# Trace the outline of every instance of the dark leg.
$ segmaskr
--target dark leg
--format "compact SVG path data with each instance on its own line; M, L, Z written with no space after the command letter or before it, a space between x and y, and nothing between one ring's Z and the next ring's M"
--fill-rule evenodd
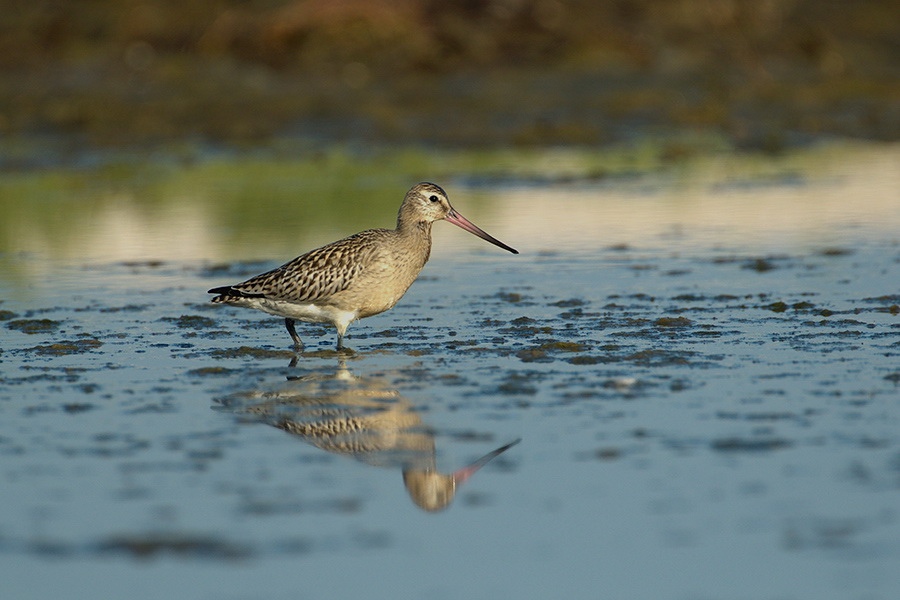
M344 336L340 333L338 333L337 346L337 350L341 350L344 348L343 343L343 338Z
M290 318L285 318L285 324L288 331L294 343L295 347L302 348L303 346L301 339L297 333L295 327L295 321Z

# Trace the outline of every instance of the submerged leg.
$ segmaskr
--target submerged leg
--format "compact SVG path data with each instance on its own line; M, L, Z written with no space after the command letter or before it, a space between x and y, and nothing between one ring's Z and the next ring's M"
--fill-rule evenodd
M294 343L295 347L302 348L303 346L301 339L297 333L295 327L295 321L290 318L285 318L285 325Z
M350 324L354 319L356 315L347 313L344 318L337 320L333 323L336 329L338 337L337 340L337 345L336 349L339 351L345 349L343 342L346 331Z

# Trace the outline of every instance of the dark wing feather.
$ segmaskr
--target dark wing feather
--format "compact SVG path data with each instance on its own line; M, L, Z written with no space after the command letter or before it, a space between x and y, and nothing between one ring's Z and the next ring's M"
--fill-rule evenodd
M314 302L331 296L348 288L376 259L379 247L378 240L388 234L387 230L368 230L308 252L277 268L235 285L217 289L212 292L253 297L264 297L295 302Z
M264 294L255 294L243 292L234 288L233 286L224 286L221 287L210 289L207 293L219 294L226 297L264 297Z

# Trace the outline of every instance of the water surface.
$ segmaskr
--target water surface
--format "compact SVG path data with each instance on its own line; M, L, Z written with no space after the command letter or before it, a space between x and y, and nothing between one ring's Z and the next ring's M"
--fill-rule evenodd
M369 225L388 226L405 187L375 179L372 206L344 221L324 211L313 229L300 227L292 209L268 225L224 219L208 186L168 186L170 174L119 182L119 196L110 195L110 180L92 181L78 195L85 213L65 205L72 183L63 184L42 218L24 208L4 225L0 373L1 571L10 597L375 598L894 598L900 590L900 435L900 237L898 152L895 146L815 151L772 159L720 157L699 165L591 177L592 160L560 152L522 158L528 170L451 168L441 180L459 211L523 253L512 257L446 224L436 224L434 259L395 310L351 326L348 355L333 352L334 332L315 325L299 326L307 351L294 356L280 320L248 311L210 306L205 291L269 268L312 246ZM521 439L454 488L445 478L490 452ZM258 173L261 189L329 188L321 182L292 183ZM328 438L312 425L351 419L366 426ZM420 488L428 477L442 495L439 507L426 503Z

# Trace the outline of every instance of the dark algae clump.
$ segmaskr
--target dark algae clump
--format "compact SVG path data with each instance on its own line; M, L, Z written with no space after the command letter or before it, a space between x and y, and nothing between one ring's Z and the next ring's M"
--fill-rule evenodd
M659 327L666 327L677 328L688 327L694 324L690 319L684 317L662 317L653 322Z
M241 358L264 359L277 359L292 358L296 355L292 352L284 350L273 350L244 346L236 348L224 349L215 349L210 352L210 356L217 358Z
M98 348L104 344L101 341L93 338L85 338L71 341L63 341L51 344L41 345L26 349L27 351L42 355L68 355L84 353Z
M207 329L216 326L216 321L207 317L191 315L183 315L177 318L169 317L165 317L161 320L174 323L177 327L185 329L196 329L194 330Z
M22 320L14 320L7 323L7 328L20 331L29 334L47 333L57 330L62 322L49 319L36 319L32 320L26 319Z

